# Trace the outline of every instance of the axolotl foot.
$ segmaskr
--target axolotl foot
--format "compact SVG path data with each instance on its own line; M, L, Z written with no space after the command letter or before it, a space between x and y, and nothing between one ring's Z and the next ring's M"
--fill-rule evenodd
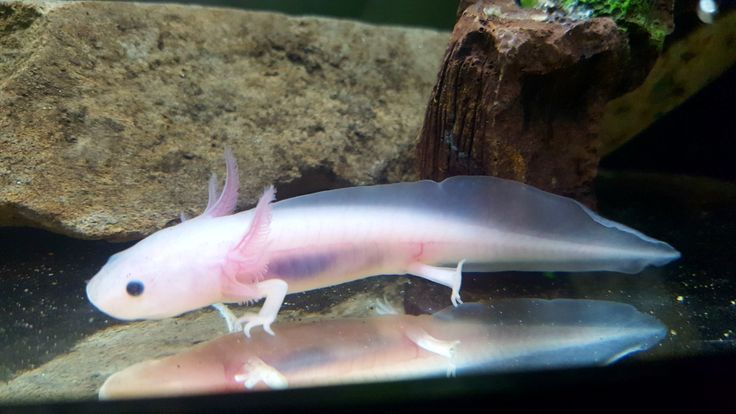
M467 259L462 259L458 264L452 277L451 282L451 303L456 307L463 303L460 297L459 291L460 291L462 280L462 272L463 266Z
M267 333L271 335L276 335L271 328L271 324L275 321L275 316L266 316L259 314L249 313L244 315L237 319L237 323L244 327L242 329L246 337L251 338L250 330L255 327L262 326Z
M270 326L275 320L288 290L288 285L285 281L278 279L269 279L256 284L257 294L256 298L265 297L265 301L259 313L247 313L238 318L223 303L217 303L212 305L222 316L226 320L227 327L230 332L236 332L242 330L246 337L250 338L250 332L252 328L259 326L263 326L264 330L271 335L276 335ZM243 300L253 300L253 297L243 297Z
M270 279L258 283L256 286L260 295L265 298L264 304L258 314L247 313L238 319L238 323L245 323L243 330L246 337L250 338L250 330L254 327L263 326L264 330L271 335L275 335L270 325L274 322L288 290L288 285L285 281L278 279Z
M253 357L244 363L240 370L234 376L234 380L243 384L246 389L253 389L257 384L261 382L271 389L283 389L288 388L288 382L285 376L273 367L269 365L259 358Z
M437 267L424 264L420 262L411 263L408 267L407 273L438 283L451 288L451 302L454 306L458 306L463 303L459 294L462 283L462 274L463 266L466 261L464 258L457 264L456 268Z

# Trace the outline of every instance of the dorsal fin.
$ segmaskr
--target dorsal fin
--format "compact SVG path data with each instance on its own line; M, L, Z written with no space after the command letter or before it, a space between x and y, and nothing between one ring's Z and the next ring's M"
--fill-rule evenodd
M208 193L209 193L208 204L201 216L212 217L218 217L230 214L234 211L238 199L239 179L237 163L231 150L226 147L224 153L226 165L226 174L225 183L222 192L216 200L217 190L216 186L217 178L215 174L212 175L209 182Z

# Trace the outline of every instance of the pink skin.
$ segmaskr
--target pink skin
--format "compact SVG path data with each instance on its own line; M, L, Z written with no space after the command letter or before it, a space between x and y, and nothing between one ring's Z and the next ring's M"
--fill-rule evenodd
M411 274L451 287L451 303L458 305L463 265L471 271L616 271L635 274L648 265L662 265L680 256L670 245L601 217L574 201L515 182L489 177L454 177L439 183L428 181L339 189L273 202L275 190L269 186L254 209L231 215L237 201L238 175L234 156L226 150L227 177L222 194L218 198L214 176L210 181L208 206L200 216L159 231L113 257L87 284L87 295L92 304L109 315L124 320L166 318L213 304L245 302L266 297L260 312L236 318L224 307L220 308L231 330L242 329L247 336L253 327L262 325L268 333L286 294L325 287L380 274Z
M139 363L110 377L100 390L100 398L109 399L148 396L161 396L265 390L272 388L258 380L251 388L244 387L244 381L236 381L236 376L254 374L252 361L264 361L284 375L290 387L316 385L367 380L376 375L397 378L434 372L444 375L447 365L446 358L423 350L409 340L394 324L398 317L361 320L341 320L300 323L284 323L276 338L256 331L251 339L239 334L227 335L179 354L159 360ZM426 366L411 374L408 368Z
M130 248L111 257L107 264L87 284L87 295L91 302L102 311L116 318L125 320L142 319L157 319L175 316L188 311L231 299L238 301L259 297L253 283L262 277L265 264L235 250L245 242L258 247L252 251L260 253L264 231L260 225L267 227L270 216L269 204L273 198L273 189L268 189L255 210L258 219L254 221L243 215L231 215L237 200L238 179L237 168L232 154L227 150L226 155L228 170L226 184L220 197L216 198L216 177L211 178L209 187L210 199L208 205L202 215L169 228L160 230ZM125 287L132 281L143 282L143 293L137 296L129 295ZM239 280L233 277L237 272Z
M250 391L373 381L383 381L469 373L481 370L506 371L610 364L631 353L651 348L665 337L667 328L653 317L625 304L604 301L516 299L495 301L493 305L468 304L449 308L432 315L395 315L357 319L337 319L281 323L277 337L258 331L249 339L238 333L220 337L169 357L138 363L109 377L98 392L103 399Z

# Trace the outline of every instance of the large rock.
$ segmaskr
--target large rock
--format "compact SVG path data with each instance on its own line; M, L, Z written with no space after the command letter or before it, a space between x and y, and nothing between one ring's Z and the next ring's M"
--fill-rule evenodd
M242 180L240 207L251 206L264 186L275 182L282 197L337 185L355 185L415 178L413 152L423 112L447 39L447 34L425 30L370 26L353 22L213 8L105 2L31 3L3 2L0 9L0 225L34 225L77 237L126 239L144 236L174 220L180 211L196 215L206 203L206 181L211 171L223 172L222 147L231 146L239 162Z

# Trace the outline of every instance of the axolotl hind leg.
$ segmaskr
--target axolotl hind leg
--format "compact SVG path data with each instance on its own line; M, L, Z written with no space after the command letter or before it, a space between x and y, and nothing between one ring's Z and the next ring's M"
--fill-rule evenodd
M229 311L224 313L222 307L217 308L226 319L229 330L244 323L243 332L249 338L252 327L261 326L270 334L275 335L269 326L274 321L283 301L288 289L288 285L284 280L278 279L260 280L268 267L266 250L268 243L268 237L271 220L271 209L270 204L275 198L275 188L271 186L266 189L256 205L249 228L240 241L227 253L225 261L222 266L221 279L222 292L224 297L233 299L250 300L255 300L266 297L265 302L258 314L246 314L233 322Z
M466 259L460 261L455 269L449 268L432 266L424 264L420 262L415 262L409 265L407 269L407 273L413 275L421 277L448 287L452 289L451 296L451 302L455 307L463 303L459 294L462 282L462 268Z

